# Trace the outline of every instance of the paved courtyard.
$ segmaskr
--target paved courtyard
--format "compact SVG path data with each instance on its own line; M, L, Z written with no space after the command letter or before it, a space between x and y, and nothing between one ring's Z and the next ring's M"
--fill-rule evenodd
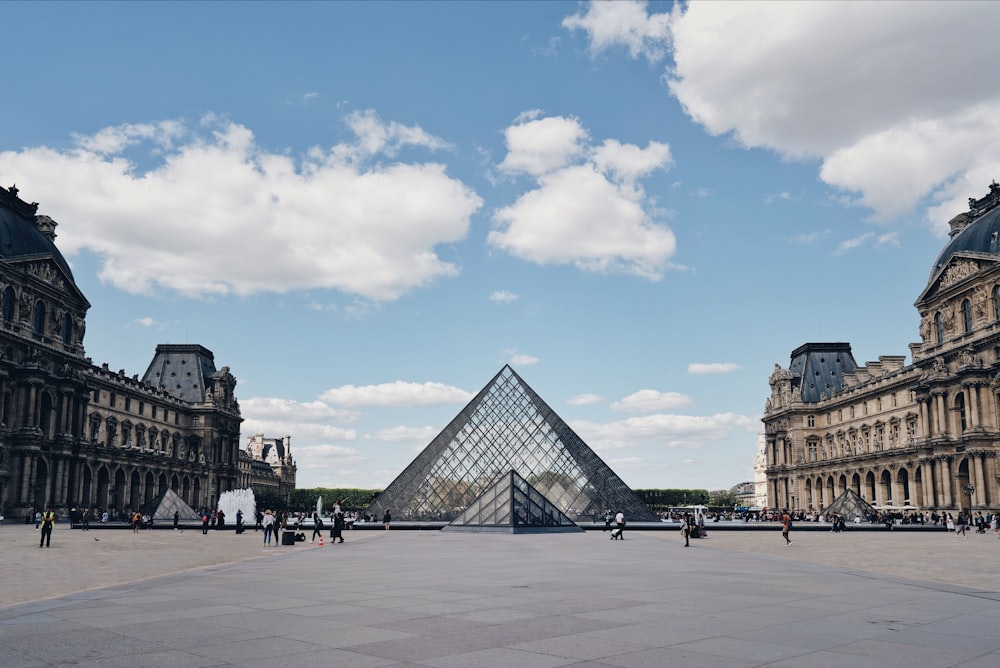
M348 531L344 545L261 547L259 534L103 531L79 532L57 527L50 549L40 549L32 526L0 526L5 558L0 566L0 666L170 666L175 668L221 666L366 666L509 667L812 666L891 667L1000 666L1000 595L995 572L1000 543L993 535L956 538L943 533L799 532L792 547L784 547L777 531L717 532L685 549L675 532L629 533L625 542L611 542L603 532L547 536L476 535L427 531Z

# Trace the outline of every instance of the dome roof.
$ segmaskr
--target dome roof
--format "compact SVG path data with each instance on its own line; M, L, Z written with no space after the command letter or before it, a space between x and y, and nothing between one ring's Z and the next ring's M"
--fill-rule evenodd
M1000 208L997 204L996 188L991 187L991 194L979 201L970 200L970 208L974 210L965 216L974 219L953 237L941 252L932 266L929 281L946 265L952 256L958 253L1000 254ZM982 214L975 217L976 212Z
M45 216L40 216L36 219L44 221L48 233L43 232L36 220L35 212L38 204L29 204L17 198L17 188L9 190L0 187L0 257L7 259L18 259L51 257L65 273L68 279L75 284L73 276L68 264L54 243L54 232L55 222Z

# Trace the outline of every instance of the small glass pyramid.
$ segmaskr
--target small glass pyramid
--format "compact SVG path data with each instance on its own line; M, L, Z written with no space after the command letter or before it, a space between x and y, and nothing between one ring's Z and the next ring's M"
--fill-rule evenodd
M461 514L482 494L510 471L514 471L556 508L574 522L590 521L606 512L622 510L629 521L657 521L655 515L572 429L507 365L473 399L373 502L368 511L378 518L388 509L398 520L450 522Z
M443 529L448 530L517 533L579 532L584 531L552 504L523 478L512 470L480 496L462 513Z
M859 516L864 520L871 514L875 513L873 506L860 497L853 489L848 488L835 499L823 511L824 514L835 513L844 517L846 521L851 521L855 516Z
M141 514L149 514L154 521L172 521L176 510L178 514L178 519L182 521L189 521L200 520L200 515L194 510L175 492L171 489L167 489L149 502L141 506L140 510Z

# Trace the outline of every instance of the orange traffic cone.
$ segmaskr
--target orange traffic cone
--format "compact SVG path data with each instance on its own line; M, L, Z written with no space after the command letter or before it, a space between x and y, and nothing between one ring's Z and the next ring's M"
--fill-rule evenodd
M324 545L322 536L321 534L318 545L320 547Z

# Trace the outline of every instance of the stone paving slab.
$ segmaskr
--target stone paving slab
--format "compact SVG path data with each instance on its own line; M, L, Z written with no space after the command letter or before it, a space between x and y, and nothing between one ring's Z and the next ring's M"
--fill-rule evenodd
M103 532L97 536L56 528L51 549L39 549L33 527L0 526L6 558L0 566L0 666L248 666L343 666L530 667L794 666L798 667L1000 666L1000 596L994 572L1000 543L995 536L891 533L799 534L787 549L776 531L715 533L685 549L679 537L666 533L635 533L613 543L602 533L513 536L409 531L348 533L344 545L263 547L260 534L180 532Z

